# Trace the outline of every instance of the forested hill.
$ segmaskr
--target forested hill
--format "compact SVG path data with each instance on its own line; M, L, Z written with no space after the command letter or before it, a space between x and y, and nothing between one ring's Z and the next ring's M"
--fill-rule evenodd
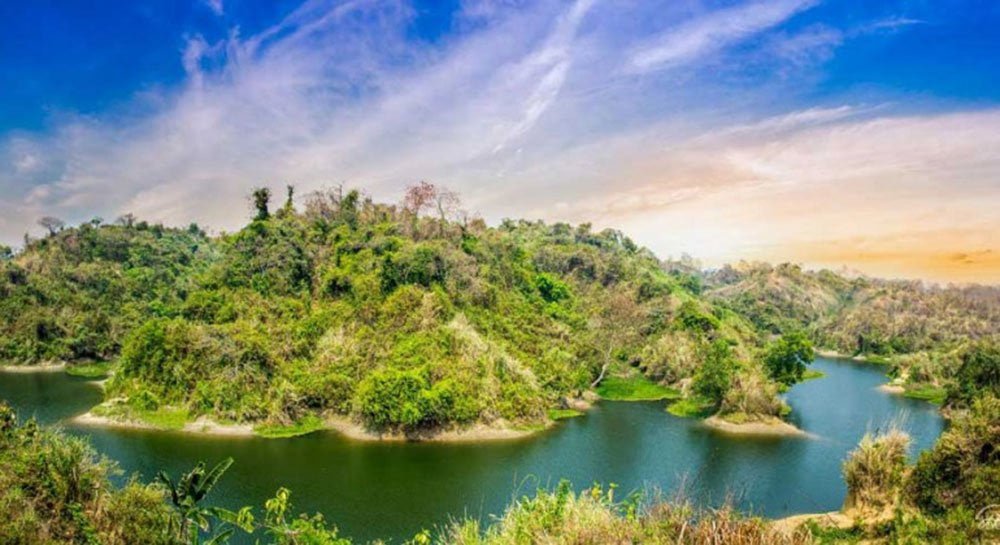
M98 220L32 240L16 255L5 252L0 275L0 360L22 364L58 361L112 360L115 371L106 389L110 410L132 418L169 412L187 420L203 414L222 421L290 424L329 415L349 415L373 429L410 431L476 423L529 427L545 421L549 410L569 406L601 381L632 387L651 387L645 379L678 388L699 408L729 414L776 416L785 409L776 395L779 385L802 379L802 362L811 351L804 328L822 345L848 350L855 346L855 327L862 327L870 345L912 352L945 341L996 334L996 294L988 290L977 313L952 315L952 290L924 292L887 283L843 279L829 273L809 274L786 267L765 271L725 269L710 275L670 268L618 231L510 220L494 228L460 213L456 195L426 183L410 188L402 205L378 204L352 190L312 193L298 210L290 200L273 212L267 190L255 191L254 220L237 232L209 238L196 224L182 230L147 224L128 216L109 226ZM899 329L882 329L879 316L897 317L894 305L920 309L921 328L934 327L930 341L908 334L899 346ZM872 301L885 301L886 309L868 312Z
M705 277L707 298L747 318L759 329L776 334L803 329L818 346L892 365L892 372L909 385L936 388L941 396L954 382L964 359L968 359L971 348L992 353L994 364L999 365L996 347L1000 342L1000 286L935 286L916 281L885 280L862 277L845 277L826 270L817 272L805 271L796 265L784 264L776 266L760 263L742 263L714 271Z

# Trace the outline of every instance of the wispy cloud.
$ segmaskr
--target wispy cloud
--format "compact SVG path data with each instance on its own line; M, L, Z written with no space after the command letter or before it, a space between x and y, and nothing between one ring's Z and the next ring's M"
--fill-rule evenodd
M718 51L738 41L778 25L798 13L816 4L818 0L770 0L755 2L709 13L668 29L659 37L636 49L629 59L630 69L638 72L675 67L691 61L707 53Z
M224 9L223 0L203 0L204 4L217 16L222 16L224 13Z

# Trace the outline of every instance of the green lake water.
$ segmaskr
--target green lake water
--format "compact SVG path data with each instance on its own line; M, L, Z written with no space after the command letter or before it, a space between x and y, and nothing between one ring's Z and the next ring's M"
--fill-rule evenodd
M288 439L213 437L162 431L77 427L65 420L100 402L100 390L92 383L60 373L0 373L0 396L17 409L23 418L34 416L41 422L61 425L70 433L89 437L97 450L117 461L127 473L136 473L148 481L162 468L175 476L202 460L212 463L231 455L236 462L212 495L215 502L226 506L260 505L281 486L291 489L296 510L322 513L348 536L363 540L382 538L398 544L423 528L433 528L463 514L488 520L515 496L531 493L538 484L553 486L564 477L580 488L595 482L619 484L620 496L644 486L670 493L681 487L697 502L715 505L730 497L741 507L769 517L839 509L846 494L839 466L864 433L897 422L913 436L912 455L931 446L945 426L934 405L881 392L876 388L886 380L880 367L821 357L812 365L827 376L797 385L785 397L793 409L790 420L814 437L752 438L729 436L704 427L699 421L674 417L659 402L603 402L582 417L561 422L555 428L526 439L468 444L356 442L329 431Z

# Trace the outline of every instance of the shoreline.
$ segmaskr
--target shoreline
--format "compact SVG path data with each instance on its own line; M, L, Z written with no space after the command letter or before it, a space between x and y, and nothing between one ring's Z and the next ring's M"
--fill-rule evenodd
M86 426L152 430L159 431L171 431L218 436L241 437L252 437L256 435L252 425L246 424L222 424L203 416L193 421L185 423L181 428L168 428L158 426L138 420L130 419L121 419L97 415L88 411L68 419L73 423Z
M872 363L865 356L854 356L841 353L835 350L823 349L816 348L815 352L817 356L828 358L842 359L846 359L859 362Z
M552 423L537 429L518 429L506 426L490 426L483 424L475 424L466 428L420 431L411 433L393 432L387 432L381 433L369 430L359 423L345 416L336 416L324 419L324 429L334 431L351 440L371 442L449 442L454 443L496 441L521 439L537 434L550 428Z
M884 393L892 395L902 395L906 393L906 388L902 385L889 382L878 386L878 390Z
M727 421L719 416L713 415L703 420L704 425L717 431L729 434L736 435L771 437L812 437L808 433L787 422L776 418L769 422L758 421L743 423L735 423Z
M46 363L23 365L8 364L0 365L0 372L13 373L41 373L61 371L65 370L66 366L66 362L46 362Z
M771 519L772 527L777 531L789 536L797 529L809 521L814 521L822 527L845 529L849 529L854 526L855 521L840 511L833 511L824 513L807 513L788 516L777 519Z
M525 438L549 429L554 423L535 429L518 429L510 427L495 427L479 424L466 428L415 432L410 434L395 432L380 433L368 430L358 423L344 416L326 417L321 427L314 431L333 431L351 440L371 442L451 442L455 443L512 440ZM164 431L172 431L223 437L257 437L272 439L256 432L254 424L221 424L203 415L179 428L165 428L138 420L116 418L97 415L88 411L69 419L72 423L87 426Z

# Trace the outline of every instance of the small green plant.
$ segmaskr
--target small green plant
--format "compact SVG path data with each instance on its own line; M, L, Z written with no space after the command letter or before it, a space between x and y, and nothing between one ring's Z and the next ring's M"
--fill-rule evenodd
M573 409L550 409L548 412L548 417L552 420L556 421L566 419L582 416L584 413L581 411Z
M597 392L602 398L617 401L653 401L667 399L675 399L681 397L681 393L675 389L655 383L640 375L634 375L627 377L606 377L597 388Z
M676 401L667 407L667 411L672 415L685 418L701 418L709 416L715 412L716 406L714 401L698 396L692 396Z
M217 508L204 506L203 502L233 462L233 458L227 458L208 470L203 462L175 481L162 471L158 473L157 478L168 490L171 503L179 515L179 524L176 530L177 537L189 545L199 545L202 532L211 535L204 545L216 545L228 542L229 538L239 527L251 532L253 521L249 509L234 513ZM212 522L222 521L218 528L213 528Z
M286 438L299 436L309 434L324 428L324 423L322 419L314 415L308 415L289 425L273 424L267 424L256 426L253 431L258 435L269 438Z
M82 378L93 379L103 378L109 375L111 371L111 363L102 361L100 362L93 362L68 365L64 371L69 375Z

